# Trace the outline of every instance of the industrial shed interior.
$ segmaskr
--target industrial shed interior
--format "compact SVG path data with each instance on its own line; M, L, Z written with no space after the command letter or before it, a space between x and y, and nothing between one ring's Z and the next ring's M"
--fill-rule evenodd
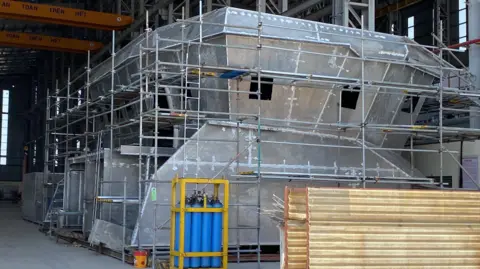
M128 0L26 1L0 0L0 103L2 107L0 146L0 268L170 268L262 268L267 269L352 268L480 268L480 167L480 0Z

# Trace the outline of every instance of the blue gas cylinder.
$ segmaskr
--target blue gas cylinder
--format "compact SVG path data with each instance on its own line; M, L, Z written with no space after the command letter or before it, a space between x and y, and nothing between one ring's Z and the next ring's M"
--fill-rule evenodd
M190 212L186 212L185 214L184 243L184 252L190 252L191 246L191 242L190 244L191 239L190 234L191 236L192 222L192 216ZM175 215L175 233L174 250L177 251L179 250L180 226L180 213L177 212ZM186 268L190 267L190 258L184 258L184 267ZM179 266L179 262L178 257L174 257L174 264L177 268ZM188 202L185 207L190 208L191 206ZM177 207L179 207L179 203L178 202Z
M214 252L221 252L222 250L222 240L223 236L222 235L223 217L223 213L212 213L213 216L212 221L212 243L211 241L212 246L211 251ZM222 258L220 257L212 257L211 262L211 268L220 268L222 264ZM221 202L217 200L213 203L212 207L215 208L223 208L223 206Z
M190 214L192 214L191 230L191 237L190 235L191 241L191 252L201 252L202 230L202 217L203 213L199 212L194 212ZM193 257L191 258L190 259L190 267L193 268L199 268L200 266L200 257ZM202 202L196 201L192 206L192 208L201 208L203 207L201 203Z
M212 246L211 242L212 238L212 229L213 213L208 212L204 212L203 214L202 223L202 240L201 251L204 252L211 252L212 250ZM211 258L213 257L201 257L201 267L204 268L210 268L211 266ZM212 204L211 203L207 203L207 208L212 208Z
M184 247L184 251L187 252L193 251L191 249L191 243L192 223L192 213L190 212L186 212L185 215L185 226ZM184 261L184 268L190 268L191 258L185 258ZM186 208L190 208L192 207L189 203L188 205L187 203Z

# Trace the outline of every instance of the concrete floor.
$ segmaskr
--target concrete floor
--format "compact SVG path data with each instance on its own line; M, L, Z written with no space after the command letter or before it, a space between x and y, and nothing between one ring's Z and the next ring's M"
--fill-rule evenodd
M21 219L21 215L20 208L9 203L0 202L0 268L21 269L100 269L111 268L120 269L133 267L129 265L123 264L119 261L110 257L104 256L80 247L75 247L70 244L58 243L38 231L38 226L25 221Z
M80 247L74 247L73 245L64 243L58 243L38 231L38 226L25 221L21 217L20 207L10 203L0 202L0 268L19 269L102 269L111 268L120 269L127 268L131 269L134 266L123 264L117 260ZM229 269L257 269L257 264L242 263L229 265ZM260 269L279 269L279 263L265 263L261 265Z

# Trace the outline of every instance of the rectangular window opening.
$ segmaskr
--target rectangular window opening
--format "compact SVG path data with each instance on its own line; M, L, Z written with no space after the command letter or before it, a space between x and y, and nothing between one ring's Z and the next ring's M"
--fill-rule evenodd
M360 93L360 87L354 87L353 89L356 91L342 90L341 95L341 107L350 109L355 110L356 108ZM346 86L345 85L344 89L348 89L350 87Z
M37 149L36 142L35 140L33 147L33 158L32 162L33 160L33 165L37 164L36 163Z
M0 165L5 165L7 164L8 144L9 110L9 105L10 99L9 94L9 90L3 90L2 93L2 113L1 126L0 147Z
M78 99L77 104L79 107L82 103L82 90L79 90L78 93Z
M468 32L467 25L467 9L466 0L458 0L459 11L458 12L458 29L459 43L462 43L467 41ZM467 47L460 47L459 50L462 51L466 51Z
M36 85L34 92L34 104L37 104L38 102L38 88Z
M413 39L415 38L415 20L414 16L412 16L407 19L407 34L408 38Z
M263 100L271 100L272 98L273 86L273 78L269 78L261 77L260 91L261 93L260 99ZM251 94L249 94L249 99L258 99L257 93L258 89L258 77L252 77L251 79L250 90Z
M419 97L414 95L412 100L412 96L407 96L404 100L404 102L401 109L402 112L409 113L412 111L415 112L415 110L419 100Z
M56 103L55 101L56 106L55 104L56 110L56 115L59 115L60 113L60 97L58 97L59 93L59 89L57 87L56 92Z

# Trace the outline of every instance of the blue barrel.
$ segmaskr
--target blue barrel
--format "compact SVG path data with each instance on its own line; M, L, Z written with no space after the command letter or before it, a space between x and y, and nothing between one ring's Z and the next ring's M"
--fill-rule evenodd
M212 250L212 229L213 213L205 212L204 214L203 212L202 227L202 240L201 251L204 252L211 252ZM201 257L201 267L204 268L210 268L211 266L211 258L213 257ZM208 208L212 208L212 204L208 202L207 207Z
M222 239L223 213L212 213L213 217L212 224L212 252L221 252L222 250ZM211 268L220 268L222 264L222 258L220 257L212 257L211 262ZM217 201L213 203L212 207L215 208L223 208L223 204L219 201Z
M191 233L192 221L192 216L190 212L186 212L185 215L184 244L184 252L189 252L191 248L190 237ZM179 250L180 226L180 213L177 212L175 215L175 233L174 250L177 251ZM190 258L185 258L184 261L184 267L187 268L190 266ZM174 264L177 268L179 264L178 257L174 257ZM186 205L187 208L191 207L191 205L187 204Z
M193 212L192 215L192 219L191 226L192 224L191 235L191 252L201 252L202 230L202 217L203 213L197 212ZM190 258L190 267L193 268L199 268L200 266L200 257L192 257L194 258ZM203 207L201 203L199 202L195 202L192 206L192 208L201 208Z

